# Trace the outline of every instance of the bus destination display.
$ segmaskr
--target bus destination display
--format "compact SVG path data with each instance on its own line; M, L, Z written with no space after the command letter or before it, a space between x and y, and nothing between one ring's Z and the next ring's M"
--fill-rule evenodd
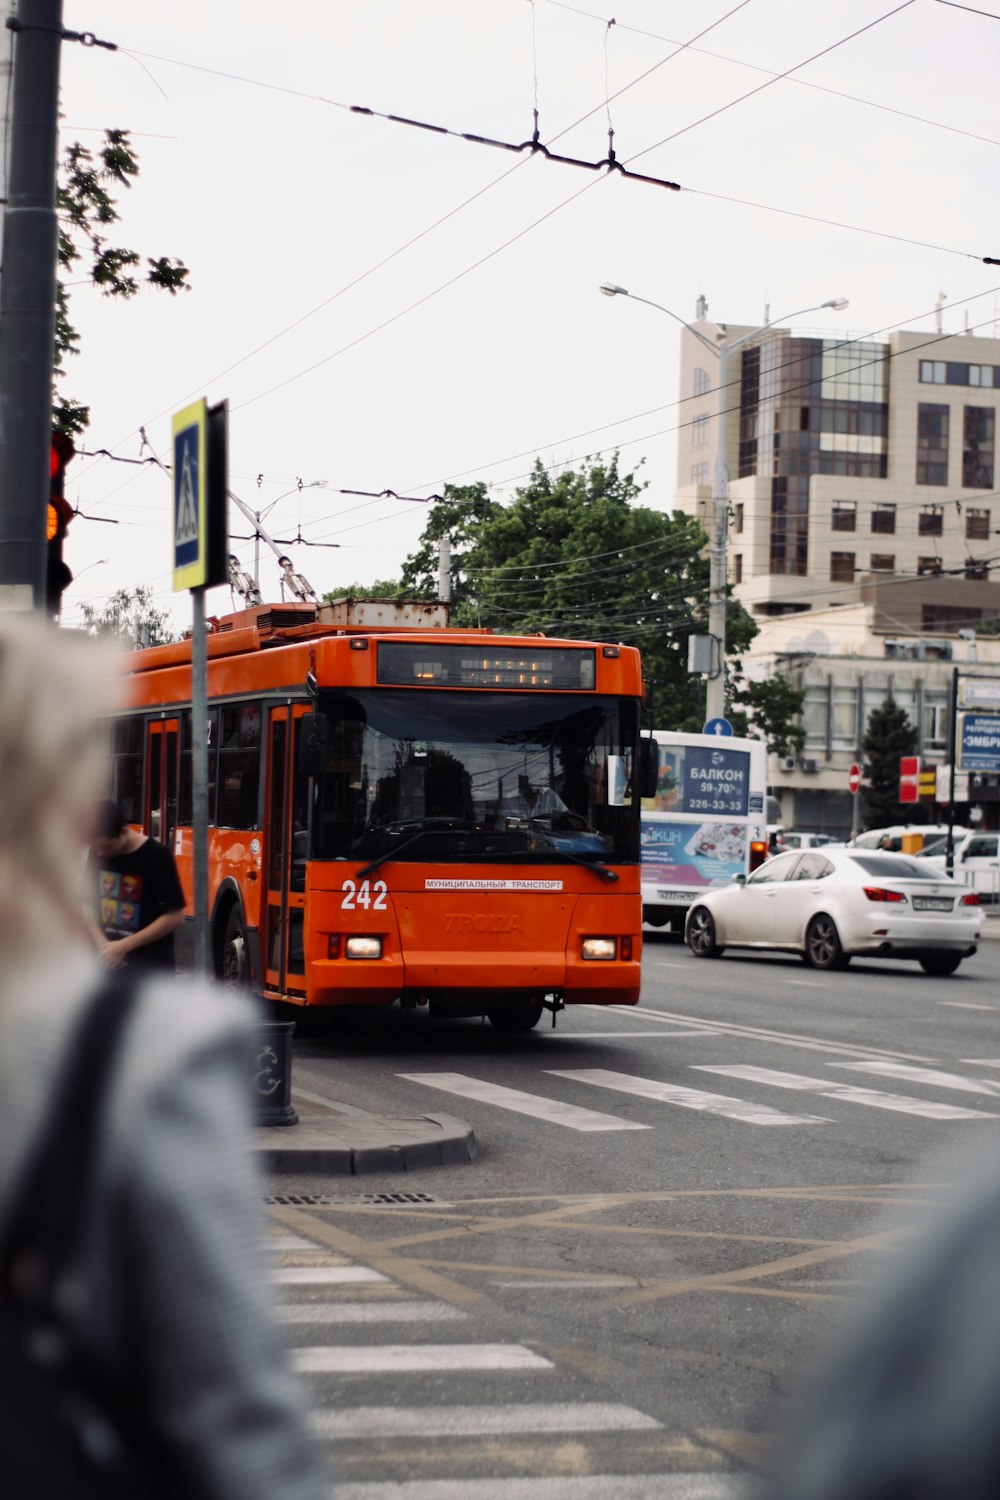
M378 647L377 681L382 685L493 688L528 690L594 690L596 683L595 651L591 649L542 647L515 650L499 648L492 642L486 645L464 645L393 643L381 642Z

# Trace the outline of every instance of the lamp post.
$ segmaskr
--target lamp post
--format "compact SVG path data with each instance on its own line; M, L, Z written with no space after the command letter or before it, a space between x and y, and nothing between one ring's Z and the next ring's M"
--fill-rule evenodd
M710 579L708 633L716 642L716 666L706 682L706 720L725 717L725 670L728 518L728 472L726 461L727 361L731 355L769 329L772 324L764 324L738 339L731 342L721 338L714 343L687 321L661 304L631 293L624 287L606 281L598 288L606 297L625 296L661 311L688 330L702 345L715 355L718 361L716 446L712 490L712 527L710 541ZM849 305L847 298L839 297L786 315L777 321L783 323L792 318L823 309L843 310Z

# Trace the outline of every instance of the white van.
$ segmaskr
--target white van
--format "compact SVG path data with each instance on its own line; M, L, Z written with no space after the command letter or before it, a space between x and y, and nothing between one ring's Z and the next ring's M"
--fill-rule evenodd
M979 894L980 900L993 902L1000 899L1000 835L996 832L971 832L960 838L956 829L953 870L954 878L969 886ZM928 862L943 872L946 867L946 852L933 852L926 856Z

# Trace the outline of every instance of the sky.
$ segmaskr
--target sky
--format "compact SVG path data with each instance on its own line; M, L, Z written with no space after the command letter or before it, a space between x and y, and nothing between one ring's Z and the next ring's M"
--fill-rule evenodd
M118 588L145 583L178 625L191 619L188 596L171 592L171 484L161 469L115 461L170 454L172 413L199 397L230 403L230 484L318 591L397 576L445 483L486 482L501 500L527 479L536 456L555 472L619 447L622 466L648 484L641 503L670 510L676 483L679 326L654 308L597 293L610 280L688 320L704 294L712 319L746 325L846 296L847 311L812 313L794 326L825 337L879 337L898 327L933 332L942 293L944 332L1000 333L1000 268L980 261L1000 254L996 207L1000 141L1000 18L934 0L668 0L408 0L177 0L163 6L65 0L65 26L117 43L117 51L63 44L61 140L96 147L106 126L131 130L142 175L122 199L114 240L149 256L179 256L190 268L191 292L175 297L148 288L129 303L110 301L86 283L73 287L71 315L83 339L62 386L93 413L82 447L115 456L72 460L66 494L79 507L64 552L76 576L63 601L67 626ZM522 155L350 111L352 105L517 144L531 137L536 106L542 143L592 163L608 157L609 116L617 159L682 191ZM232 551L253 571L247 521L231 509ZM277 564L262 546L259 571L264 599L279 598ZM208 594L210 615L233 607L228 587Z

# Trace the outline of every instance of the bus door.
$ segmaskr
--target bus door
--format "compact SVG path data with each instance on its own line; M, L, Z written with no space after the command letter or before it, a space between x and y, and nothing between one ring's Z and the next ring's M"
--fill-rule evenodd
M147 722L146 757L147 775L144 826L146 832L163 844L173 853L177 821L178 783L179 722L177 718Z
M265 860L266 880L261 951L265 989L304 995L306 986L304 948L305 879L308 850L308 779L298 773L298 748L302 718L309 710L307 703L272 708L268 722L265 827Z

